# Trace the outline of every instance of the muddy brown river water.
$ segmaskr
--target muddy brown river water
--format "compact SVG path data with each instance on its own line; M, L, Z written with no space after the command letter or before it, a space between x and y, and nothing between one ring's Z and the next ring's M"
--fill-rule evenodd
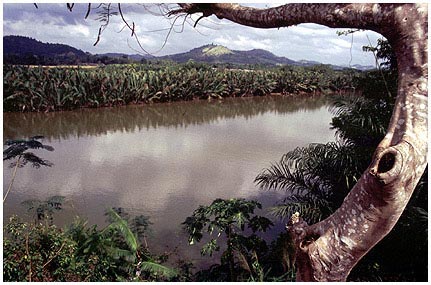
M55 223L61 226L79 216L101 226L105 224L104 211L110 207L123 207L131 216L142 214L151 217L152 231L149 243L154 250L161 251L172 249L179 245L178 254L199 259L199 246L189 247L186 238L181 230L181 223L200 205L207 205L217 198L244 198L257 199L266 207L271 206L286 194L261 190L252 182L262 169L279 160L284 153L310 143L334 141L334 131L330 129L331 116L326 98L289 98L276 96L253 98L236 98L210 102L204 101L171 103L82 110L51 113L4 113L4 140L30 137L34 135L44 135L43 142L56 148L53 152L35 151L40 156L55 164L51 167L33 168L29 165L19 169L11 192L4 206L4 223L13 213L31 218L21 202L33 199L45 200L52 196L60 195L65 197L63 210L55 215ZM3 186L5 192L11 177L10 161L4 163Z

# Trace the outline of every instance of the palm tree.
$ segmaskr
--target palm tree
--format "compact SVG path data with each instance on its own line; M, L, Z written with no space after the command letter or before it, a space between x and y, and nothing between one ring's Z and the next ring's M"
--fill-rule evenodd
M279 163L274 164L269 168L265 170L256 177L255 181L262 189L271 190L281 190L286 191L286 198L277 205L271 209L272 213L281 218L289 217L296 212L300 212L307 222L317 222L328 216L341 204L351 185L360 175L355 172L356 165L351 146L337 142L332 142L325 144L312 144L307 147L298 148L284 155L281 159Z

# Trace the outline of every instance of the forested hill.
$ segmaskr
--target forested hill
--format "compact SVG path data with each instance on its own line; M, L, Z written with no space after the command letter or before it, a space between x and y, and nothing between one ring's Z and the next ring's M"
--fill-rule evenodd
M28 37L20 36L3 36L3 47L4 55L16 55L21 56L30 54L40 56L55 56L60 55L73 54L78 57L82 57L87 54L83 51L75 48L68 45L62 44L44 43L34 39Z
M254 49L247 51L231 50L223 46L211 44L196 48L184 53L180 53L161 57L163 59L169 59L178 62L186 62L190 60L209 63L220 63L243 64L281 65L302 65L302 64L285 57L279 57L268 51L260 49Z
M118 53L92 54L64 44L44 43L32 38L21 36L3 36L4 58L4 64L42 65L85 64L115 64L145 62L148 60L170 60L176 62L185 62L192 60L197 62L229 64L240 65L263 65L268 66L287 65L308 66L321 65L319 62L303 60L297 61L284 57L277 56L268 51L260 49L254 49L246 51L232 50L220 45L210 44L195 48L187 52L164 56L157 57L149 55L143 55L137 54L131 55ZM374 68L374 67L353 66L353 68L362 70ZM343 67L331 65L332 69L342 69Z
M223 46L217 45L207 45L182 53L159 57L138 55L129 55L118 53L107 53L94 55L64 44L60 44L44 43L32 38L20 36L3 36L5 63L18 64L54 64L93 63L116 63L139 62L143 59L166 60L171 60L177 62L186 62L190 60L209 63L243 64L282 65L288 64L299 65L308 65L307 62L296 62L285 57L279 57L266 50L256 49L244 51L231 50Z
M87 63L102 64L100 63L107 64L128 63L138 61L143 58L140 56L137 60L129 59L129 55L118 54L102 55L94 55L68 45L53 43L44 43L32 38L21 36L3 36L3 48L4 64L11 64L36 65L71 65Z

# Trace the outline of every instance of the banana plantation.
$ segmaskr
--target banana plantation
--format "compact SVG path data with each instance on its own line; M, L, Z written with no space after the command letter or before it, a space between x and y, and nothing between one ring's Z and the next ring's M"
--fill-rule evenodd
M350 92L355 90L362 75L359 71L348 69L336 72L327 66L303 67L290 66L290 67L242 69L229 69L222 66L215 66L190 62L185 64L174 64L122 65L104 66L93 68L52 68L17 66L4 66L4 111L23 112L43 112L74 109L84 107L92 108L106 106L115 106L131 104L159 102L187 101L197 99L220 99L228 97L262 96L276 93L284 95L295 94L309 94Z

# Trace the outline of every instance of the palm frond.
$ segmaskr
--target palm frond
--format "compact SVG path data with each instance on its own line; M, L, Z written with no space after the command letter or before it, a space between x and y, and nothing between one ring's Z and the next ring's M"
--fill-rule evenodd
M330 215L333 210L333 208L328 200L310 194L305 196L296 195L287 197L283 202L269 209L269 212L273 215L282 219L290 218L295 212L299 212L304 219L307 223L312 224L316 223Z
M332 120L331 124L333 129L336 129L336 135L342 140L351 142L359 146L374 146L382 139L386 132L393 106L393 102L386 99L376 98L372 99L361 96L341 96L333 98L331 110L335 116Z
M280 189L297 193L303 192L308 190L307 182L302 172L296 171L291 171L287 164L282 162L271 165L271 167L266 169L256 177L254 182L262 189L270 190L275 189L275 190Z
M287 191L292 194L296 194L312 192L325 192L328 187L326 180L322 178L317 170L322 164L322 158L327 157L328 155L328 149L331 148L331 144L326 145L320 144L313 144L308 147L302 148L298 148L284 155L279 162L266 169L255 178L255 182L263 189L281 189Z

